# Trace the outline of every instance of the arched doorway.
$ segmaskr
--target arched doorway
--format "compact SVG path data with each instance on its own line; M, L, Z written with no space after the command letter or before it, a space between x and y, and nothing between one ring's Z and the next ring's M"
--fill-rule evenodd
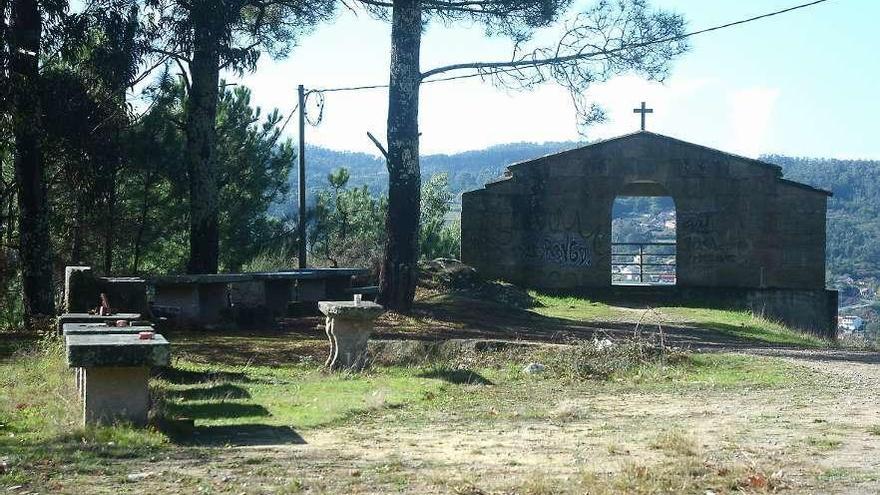
M611 230L612 235L611 254L611 273L613 285L643 285L652 286L675 285L677 281L676 270L676 254L677 226L675 202L658 183L651 182L635 182L627 185L615 199L612 207Z

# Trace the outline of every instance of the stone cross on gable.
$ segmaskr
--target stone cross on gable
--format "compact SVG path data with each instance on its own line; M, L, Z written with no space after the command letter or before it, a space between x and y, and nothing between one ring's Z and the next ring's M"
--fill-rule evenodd
M646 108L646 102L641 102L641 108L632 109L634 113L641 113L641 130L645 132L646 126L646 114L653 113L653 109Z

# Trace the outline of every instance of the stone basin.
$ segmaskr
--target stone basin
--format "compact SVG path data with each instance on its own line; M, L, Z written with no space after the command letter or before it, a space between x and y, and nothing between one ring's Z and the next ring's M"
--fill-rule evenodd
M325 364L332 370L359 370L365 367L368 361L367 346L369 338L374 328L374 321L384 310L381 305L371 302L337 301L319 301L318 306L320 311L326 315L326 330L330 344L330 354Z

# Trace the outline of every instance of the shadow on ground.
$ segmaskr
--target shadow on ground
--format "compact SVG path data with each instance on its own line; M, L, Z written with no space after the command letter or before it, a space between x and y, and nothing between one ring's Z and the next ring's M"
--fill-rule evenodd
M0 360L8 359L14 356L17 352L26 350L32 347L38 340L38 336L32 334L21 332L10 332L8 333L0 332Z
M235 381L236 382L253 382L254 380L244 373L238 372L216 371L195 371L172 367L165 367L157 370L156 377L163 379L175 384L184 385ZM177 351L178 343L174 341L175 351ZM225 362L222 359L218 362Z
M693 322L663 323L662 328L654 324L637 324L633 321L615 321L599 319L587 321L544 316L528 308L455 293L435 294L421 294L410 314L385 313L377 322L373 340L402 341L433 341L465 339L544 343L569 343L597 338L626 339L638 335L663 341L668 345L699 351L750 351L756 349L801 349L796 346L771 343L739 336L749 331L748 326L738 327L721 323L715 325ZM307 361L322 362L328 350L320 318L283 319L275 329L257 332L240 332L220 334L186 332L172 335L176 355L203 362L223 362L233 365L260 365L269 366ZM851 352L840 354L821 354L829 359L854 360L874 359L874 353ZM632 307L636 314L641 307Z
M189 437L178 441L181 444L197 446L249 446L295 444L305 444L303 437L292 428L287 426L274 426L262 424L237 424L233 425L211 426L197 426Z
M413 326L403 331L406 337L432 340L453 338L513 340L538 342L561 343L607 337L614 339L632 338L636 333L646 337L660 337L661 332L666 344L681 347L702 349L748 347L758 344L771 345L760 341L744 339L731 334L729 329L703 328L685 324L641 325L631 322L594 320L590 322L544 316L529 310L506 306L491 302L452 295L438 297L418 302L410 318ZM377 328L377 338L402 338L399 328L407 323L397 321L391 326Z
M219 400L248 399L251 397L250 393L245 389L239 386L226 383L203 388L190 388L182 390L175 390L167 393L168 397L180 401L196 401Z
M443 380L449 383L460 385L464 384L475 385L492 385L492 382L478 373L467 369L436 369L420 374L419 377Z

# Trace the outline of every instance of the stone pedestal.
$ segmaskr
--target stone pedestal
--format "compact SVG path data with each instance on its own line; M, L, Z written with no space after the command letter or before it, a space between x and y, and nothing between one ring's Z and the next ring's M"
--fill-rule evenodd
M119 367L85 368L81 375L82 385L83 415L85 424L112 424L116 422L127 422L141 426L147 423L149 407L149 367Z
M361 370L367 363L367 346L369 338L374 328L374 321L384 311L381 306L372 302L361 302L357 304L352 301L320 301L318 305L321 312L326 315L326 330L330 343L330 354L325 364L332 370Z
M137 334L127 333L110 333L112 328L106 333L78 333L68 332L65 337L68 366L75 369L77 385L83 402L83 420L85 424L111 424L115 422L129 422L136 425L146 425L149 406L149 373L151 366L168 366L170 355L170 345L161 335L155 334L151 340L140 340Z

